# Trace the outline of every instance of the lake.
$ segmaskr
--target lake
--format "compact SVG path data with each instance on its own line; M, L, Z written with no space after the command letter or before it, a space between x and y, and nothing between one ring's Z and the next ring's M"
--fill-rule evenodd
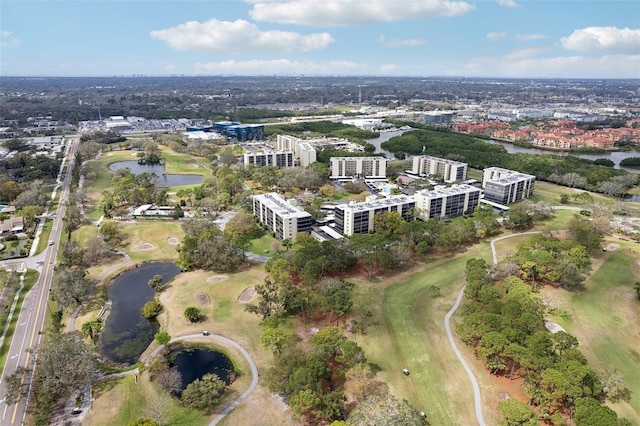
M233 365L230 359L223 353L211 349L197 348L189 348L187 347L171 353L168 357L172 365L176 367L182 376L182 388L183 390L192 382L197 379L201 379L204 375L212 373L217 375L223 381L228 385L230 382L231 376L234 371Z
M110 170L115 171L125 168L127 168L134 174L149 173L153 173L158 176L158 184L163 187L189 185L199 184L203 182L203 177L199 175L185 174L164 174L164 167L160 164L140 164L135 160L129 160L113 163L109 166Z
M159 328L157 321L150 321L143 317L140 312L145 303L154 299L155 291L149 287L148 282L156 273L163 277L162 285L174 278L180 271L179 267L169 262L153 262L145 263L138 267L130 270L115 278L107 290L108 298L112 304L102 332L100 336L100 344L103 354L111 360L117 363L133 364L153 340L155 334Z

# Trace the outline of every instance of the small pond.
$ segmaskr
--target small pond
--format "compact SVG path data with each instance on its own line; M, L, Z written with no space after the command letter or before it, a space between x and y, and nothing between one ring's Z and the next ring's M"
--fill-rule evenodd
M100 344L104 355L112 361L119 363L133 364L153 340L159 326L157 322L145 319L140 312L145 303L153 299L155 294L154 290L149 287L148 282L156 273L163 277L162 285L175 277L181 271L175 264L167 262L144 263L137 268L132 269L117 277L108 288L108 299L113 303L100 337Z
M156 174L158 177L158 184L163 187L188 185L199 184L203 182L203 177L199 175L185 174L164 174L164 169L162 164L140 164L135 160L130 160L113 163L109 166L110 170L115 171L125 168L127 168L134 174L139 174L147 172Z
M175 366L182 375L182 388L183 390L193 381L201 378L207 374L213 373L226 383L229 384L234 368L230 359L223 353L211 349L201 348L190 348L186 347L169 354L168 358L173 366Z

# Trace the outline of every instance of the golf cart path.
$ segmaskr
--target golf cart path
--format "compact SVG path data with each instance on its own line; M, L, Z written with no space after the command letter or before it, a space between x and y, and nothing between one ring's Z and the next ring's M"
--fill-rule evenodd
M257 386L258 382L258 372L257 367L250 354L240 345L235 341L222 335L212 334L205 335L201 334L192 334L175 337L171 339L169 343L196 338L201 338L206 337L230 345L239 351L248 363L250 367L252 378L251 384L247 390L231 403L224 408L222 412L215 417L210 423L209 426L215 426L229 413L242 402L247 399ZM157 354L164 346L160 346L152 352L150 359L151 358L155 357Z
M465 360L456 343L453 336L450 325L450 319L458 308L462 300L464 293L465 285L460 290L455 303L448 313L446 315L444 321L444 325L450 345L459 361L465 370L472 384L474 395L475 414L479 425L482 426L486 426L482 410L482 402L478 383L471 369ZM493 264L497 265L497 255L495 247L495 242L505 239L525 235L531 235L541 233L538 231L529 231L531 232L526 232L504 236L491 240L490 244L492 253Z

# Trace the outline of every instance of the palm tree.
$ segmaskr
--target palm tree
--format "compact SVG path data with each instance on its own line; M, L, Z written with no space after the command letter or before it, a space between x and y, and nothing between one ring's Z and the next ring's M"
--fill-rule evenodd
M90 337L92 341L95 341L99 334L102 330L103 324L101 319L94 319L83 323L81 330L84 337Z

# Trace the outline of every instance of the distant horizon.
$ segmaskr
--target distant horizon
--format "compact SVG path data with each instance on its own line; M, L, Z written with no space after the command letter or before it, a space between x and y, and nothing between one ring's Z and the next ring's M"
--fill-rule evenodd
M56 78L156 78L206 78L210 77L219 78L346 78L371 78L392 79L397 78L401 79L405 78L410 79L466 79L489 80L622 80L631 81L636 80L640 81L640 77L541 77L514 77L480 76L410 75L304 75L265 75L221 74L217 75L213 74L166 74L150 75L141 74L125 75L120 75L0 75L0 80L4 78L39 79Z
M574 0L552 1L528 0L298 0L184 0L176 3L159 0L101 1L67 0L63 1L1 0L0 31L0 75L43 77L178 76L318 76L407 77L440 76L444 78L547 79L640 79L640 3L636 0Z

